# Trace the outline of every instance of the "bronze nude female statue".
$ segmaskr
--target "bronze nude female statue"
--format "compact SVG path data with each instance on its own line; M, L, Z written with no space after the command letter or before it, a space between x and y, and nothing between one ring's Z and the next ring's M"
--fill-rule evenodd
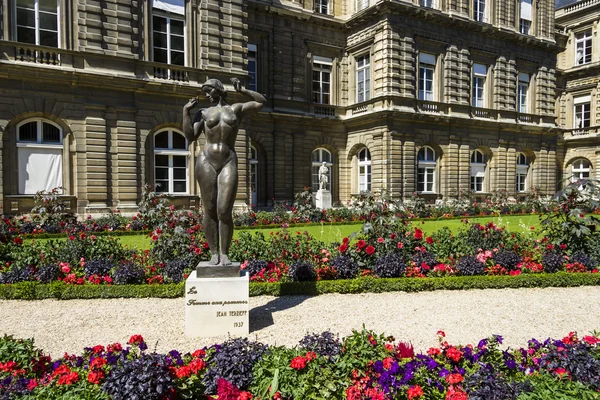
M252 101L230 105L226 101L227 93L222 83L216 79L208 79L201 87L211 104L210 108L200 109L192 120L190 112L198 103L198 98L192 98L183 108L183 131L188 141L192 142L198 139L203 131L206 135L206 144L199 153L195 168L204 210L203 222L205 235L212 255L208 265L232 265L227 254L232 240L234 227L232 213L238 185L238 162L235 147L236 138L242 119L259 111L266 102L264 96L242 86L238 79L232 77L231 81L236 91L251 97Z

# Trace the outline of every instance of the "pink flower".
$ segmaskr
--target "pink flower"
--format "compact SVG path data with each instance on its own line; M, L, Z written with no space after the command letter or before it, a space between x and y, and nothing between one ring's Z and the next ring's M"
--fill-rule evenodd
M385 238L380 237L377 239L377 242L381 244L382 242L383 244L385 240L383 239Z

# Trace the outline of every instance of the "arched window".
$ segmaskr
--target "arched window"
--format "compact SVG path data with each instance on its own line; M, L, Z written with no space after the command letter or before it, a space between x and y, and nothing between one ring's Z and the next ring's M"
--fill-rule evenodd
M435 183L436 161L435 151L431 147L425 146L419 150L417 158L417 191L421 193L435 193Z
M250 172L251 203L255 207L257 204L257 199L258 177L258 156L256 148L254 146L250 146L250 156L249 160Z
M155 134L154 139L155 179L155 191L176 194L187 194L189 191L188 166L188 158L189 154L187 141L181 133L173 130L164 130Z
M322 165L323 162L325 162L328 169L328 175L327 190L331 191L332 175L332 154L327 150L323 148L318 148L312 152L312 189L315 194L319 189L319 169Z
M26 120L17 126L18 173L18 194L34 194L42 189L48 191L63 186L63 133L61 128L52 122L42 119Z
M571 170L572 182L575 182L581 179L587 179L590 177L591 167L591 163L586 159L581 159L575 160L571 166Z
M369 150L365 147L359 151L357 156L358 160L358 186L359 192L371 191L371 155Z
M486 161L487 162L485 155L479 150L474 150L471 156L470 173L471 190L474 192L484 192L485 184Z
M524 153L519 153L517 157L516 178L516 189L517 193L521 193L526 191L528 186L527 181L527 177L529 169L530 161Z

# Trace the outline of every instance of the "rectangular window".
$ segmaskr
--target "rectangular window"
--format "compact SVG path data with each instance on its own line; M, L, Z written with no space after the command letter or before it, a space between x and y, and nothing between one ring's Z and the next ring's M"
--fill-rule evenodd
M370 56L368 54L356 58L356 64L357 62L356 71L356 78L357 98L357 102L369 101L370 97Z
M417 173L417 191L421 193L434 193L434 186L435 166L430 167L418 168Z
M526 191L526 174L518 173L517 174L516 187L516 191L520 193Z
M518 113L528 113L528 93L530 77L528 74L523 73L519 73L518 80Z
M435 0L419 0L419 2L420 6L425 7L431 8L435 8Z
M574 128L579 129L590 127L591 116L590 112L591 108L590 106L591 102L591 96L591 95L578 97L574 99Z
M471 176L471 190L474 192L483 192L483 185L484 177L482 176Z
M185 66L185 21L183 15L177 15L170 12L166 13L157 8L153 8L153 61L169 64Z
M356 10L357 12L367 8L369 5L369 0L357 0L356 3Z
M328 15L329 13L330 15L329 4L329 0L315 0L314 5L315 12Z
M314 103L325 104L330 104L331 84L332 59L318 56L313 56L313 81L312 79L313 86L313 94L312 99Z
M253 44L248 44L248 74L250 78L249 82L248 89L255 91L257 90L257 46Z
M521 0L520 11L520 33L525 34L530 34L531 27L532 23L532 0Z
M482 64L474 64L473 69L472 101L472 106L481 108L485 107L485 88L487 73L487 67Z
M592 61L592 35L591 31L587 31L576 35L576 43L575 64L578 65L589 63Z
M56 0L17 0L16 5L16 41L38 45L54 47L58 47L59 28L58 19L58 6Z
M473 18L474 16L475 21L483 22L487 22L486 13L486 7L485 0L474 0L473 7L474 13Z
M435 56L430 54L424 53L419 53L419 77L418 81L419 89L419 100L434 101L434 78L436 58Z

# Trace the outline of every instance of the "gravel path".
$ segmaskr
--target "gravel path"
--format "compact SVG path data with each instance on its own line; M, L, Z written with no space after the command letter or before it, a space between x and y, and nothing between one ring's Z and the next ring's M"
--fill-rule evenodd
M250 298L250 338L271 344L294 345L308 332L321 332L326 329L344 336L363 325L379 333L391 334L398 340L411 341L417 350L424 350L437 344L436 330L444 329L451 344L475 343L480 339L495 334L502 334L508 347L524 346L530 338L563 337L570 331L577 331L581 335L600 329L600 287L582 287L577 288L515 289L369 294L348 295L332 294L313 297L302 296L276 297L263 296ZM174 349L189 351L227 339L224 337L193 339L184 336L184 299L144 299L9 301L0 299L0 332L24 338L33 337L37 345L56 358L64 353L80 353L85 346L118 342L125 343L132 334L142 334L151 349L164 352Z

